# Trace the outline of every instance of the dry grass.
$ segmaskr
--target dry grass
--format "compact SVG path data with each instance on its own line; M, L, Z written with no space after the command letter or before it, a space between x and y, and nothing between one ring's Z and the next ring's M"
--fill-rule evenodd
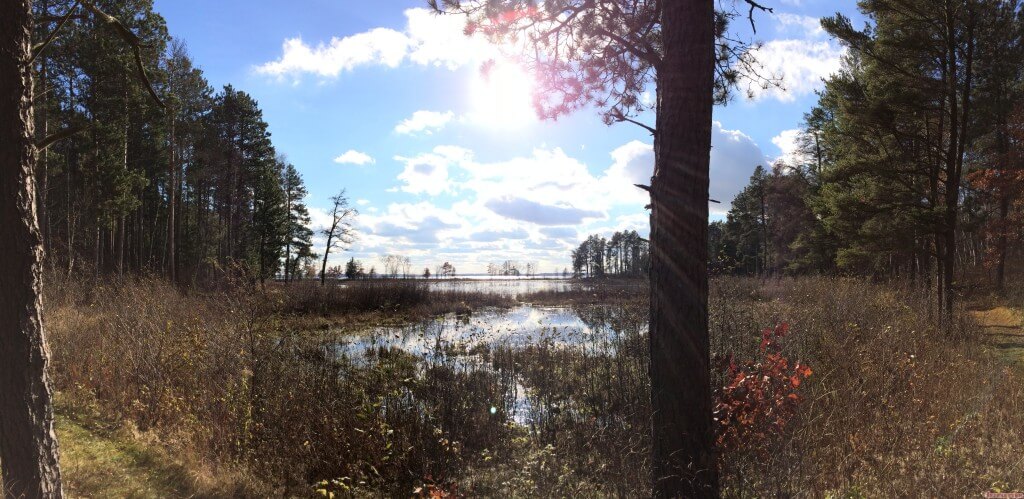
M754 283L742 280L719 280L713 302L714 340L718 351L741 349L753 341L742 339L754 326L786 321L791 325L788 354L813 366L816 372L803 387L805 399L799 418L767 448L724 456L729 495L760 495L770 491L818 496L914 496L947 497L975 495L990 489L1024 488L1024 461L1014 449L1021 441L1024 419L1018 407L1024 395L1020 378L980 345L977 328L962 313L947 331L937 331L927 314L929 299L904 289L845 279L802 279Z
M524 294L518 297L519 301L539 306L598 305L616 304L621 305L632 303L639 304L646 303L648 299L648 285L646 280L621 278L623 279L611 279L582 281L568 290L547 290Z
M419 280L388 279L374 279L329 284L323 287L317 282L303 281L277 287L274 294L284 312L292 314L332 317L348 316L364 312L406 318L416 318L447 313L469 313L476 309L491 306L508 306L515 302L509 298L487 293L447 289L443 290L431 289L429 284Z
M52 336L55 378L65 401L88 401L97 412L153 438L171 454L189 456L184 469L207 469L207 475L236 477L203 490L269 490L304 495L319 487L346 494L407 495L416 487L430 485L474 495L541 496L647 496L649 410L646 373L646 303L641 289L600 288L583 293L543 293L523 299L540 303L570 303L590 331L606 331L606 340L575 349L544 342L524 348L497 345L476 349L478 363L441 348L426 360L399 350L374 350L354 359L331 350L339 340L328 331L313 336L292 329L295 317L328 316L333 324L351 317L391 317L397 312L432 313L510 302L505 298L430 293L417 288L299 289L258 294L184 294L154 279L87 286L75 281L50 285L46 320ZM850 279L807 278L764 281L726 278L714 280L710 305L713 353L753 359L762 329L786 321L791 332L784 341L785 356L811 365L815 373L800 387L804 401L786 429L721 455L724 495L734 497L967 496L994 489L1024 489L1024 461L1018 456L1024 423L1020 405L1024 393L1019 375L984 347L977 328L963 312L947 330L936 330L928 312L931 301L911 290ZM523 426L505 423L525 398L530 424ZM260 476L259 485L246 484L245 476Z

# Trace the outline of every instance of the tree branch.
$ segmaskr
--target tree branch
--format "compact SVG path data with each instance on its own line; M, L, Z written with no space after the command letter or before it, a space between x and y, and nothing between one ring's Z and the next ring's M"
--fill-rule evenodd
M82 5L105 23L113 27L123 40L131 46L133 53L139 78L144 84L149 93L152 98L160 108L166 109L166 105L160 98L153 87L152 83L145 70L141 54L142 43L140 39L126 27L116 18L107 14L98 8L89 0L79 0Z
M45 41L33 47L32 54L29 61L29 65L31 66L44 49L52 42L63 27L71 18L73 13L77 10L79 3L77 0L69 9L65 15L61 18L57 26L50 34Z
M773 13L773 8L767 7L761 4L754 0L743 0L750 6L748 14L748 19L751 25L753 31L756 35L756 28L753 16L755 8L756 9L764 12Z
M42 152L54 143L77 134L89 128L89 125L79 125L77 126L69 126L46 137L36 143L36 150Z
M657 131L656 129L650 126L643 123L627 117L620 111L610 116L618 122L628 122L634 124L643 128L649 132L652 136L656 135Z
M604 28L599 28L596 32L622 45L639 58L643 60L655 68L660 68L661 64L661 59L657 55L641 49L634 44L622 37Z

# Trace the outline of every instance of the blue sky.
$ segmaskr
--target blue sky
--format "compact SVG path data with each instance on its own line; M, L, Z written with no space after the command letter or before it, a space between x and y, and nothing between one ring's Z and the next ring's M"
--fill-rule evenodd
M450 261L462 272L481 272L489 262L510 260L537 262L544 273L569 266L569 251L589 234L628 229L648 232L644 195L631 184L649 179L652 159L650 134L633 124L603 125L596 111L587 109L554 122L539 121L528 111L530 76L502 56L501 49L463 35L461 18L438 18L427 12L424 1L359 2L346 0L308 0L303 2L156 0L156 9L166 18L171 35L183 40L214 88L230 83L258 99L278 151L286 155L305 177L315 226L324 223L329 198L343 188L359 211L359 239L350 250L332 259L332 265L353 256L373 266L384 253L408 255L417 269ZM711 206L713 218L720 218L757 164L767 164L790 151L795 130L814 101L821 78L838 69L842 48L820 31L817 18L840 11L857 19L854 1L806 0L766 0L776 14L758 14L756 36L742 18L734 26L740 38L764 42L757 56L766 73L782 77L784 89L753 90L753 98L744 97L745 86L728 106L716 108L712 156L711 195L725 204ZM478 68L490 57L499 60L498 78L483 79Z

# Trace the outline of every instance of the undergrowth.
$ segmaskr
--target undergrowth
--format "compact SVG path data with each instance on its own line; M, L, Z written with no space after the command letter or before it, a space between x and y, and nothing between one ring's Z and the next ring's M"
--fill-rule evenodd
M440 348L427 357L384 347L341 355L336 347L348 339L289 328L295 315L328 314L340 319L376 306L384 317L397 310L455 311L450 304L502 305L509 298L431 295L432 291L390 283L379 287L323 289L291 287L260 293L184 293L156 279L93 283L70 281L48 286L46 318L54 354L54 377L64 400L90 402L98 413L160 440L165 447L216 474L256 477L262 490L280 494L576 496L648 496L649 409L647 372L646 305L644 289L589 292L597 302L576 291L571 309L584 325L579 334L601 339L570 346L544 340L525 347L494 343L472 349ZM713 376L718 400L723 494L727 496L962 496L1023 487L1021 384L1018 374L1004 367L978 342L976 327L960 315L946 329L937 329L928 311L929 300L911 289L851 279L812 278L769 280L718 278L712 284L710 319L713 355L721 361ZM556 303L553 294L540 294L536 302Z

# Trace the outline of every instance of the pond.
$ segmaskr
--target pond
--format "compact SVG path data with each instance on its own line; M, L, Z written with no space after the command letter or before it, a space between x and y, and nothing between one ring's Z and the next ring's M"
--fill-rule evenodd
M558 368L576 364L585 365L618 364L620 373L623 364L630 364L629 372L644 374L646 339L646 310L612 305L593 305L573 307L543 307L522 305L509 309L490 309L467 315L451 314L404 326L381 326L359 333L339 332L323 349L329 357L365 365L369 365L397 352L414 356L422 369L441 367L461 372L483 371L497 374L508 380L506 396L510 403L503 412L515 423L531 427L548 417L552 406L550 396L553 384L569 384L570 380L538 374L538 369L556 372Z

